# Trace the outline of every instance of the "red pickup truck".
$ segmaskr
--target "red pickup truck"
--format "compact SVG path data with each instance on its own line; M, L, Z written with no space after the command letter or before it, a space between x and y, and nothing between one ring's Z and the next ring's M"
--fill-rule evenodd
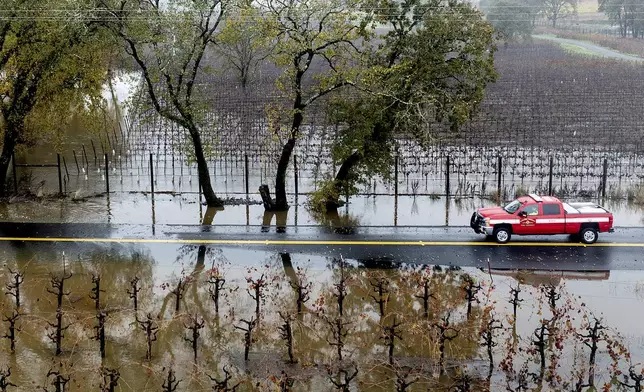
M613 232L613 215L604 208L594 203L565 203L554 197L532 195L520 197L503 207L481 208L472 215L470 225L475 232L493 238L499 243L506 243L510 240L512 235L547 235L568 234L586 244L591 244L597 241L599 232Z

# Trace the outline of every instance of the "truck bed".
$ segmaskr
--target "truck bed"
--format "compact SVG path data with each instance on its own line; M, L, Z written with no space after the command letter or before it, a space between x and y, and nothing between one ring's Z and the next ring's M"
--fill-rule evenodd
M595 203L589 202L574 202L572 203L562 203L564 207L568 214L574 214L575 212L579 214L602 214L609 213L609 211L603 207Z

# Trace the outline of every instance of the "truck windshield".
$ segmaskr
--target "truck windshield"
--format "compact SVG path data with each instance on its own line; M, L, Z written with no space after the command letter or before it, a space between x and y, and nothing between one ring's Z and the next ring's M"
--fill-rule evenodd
M521 206L521 202L518 200L514 200L514 201L505 206L504 209L506 212L512 214L516 212Z

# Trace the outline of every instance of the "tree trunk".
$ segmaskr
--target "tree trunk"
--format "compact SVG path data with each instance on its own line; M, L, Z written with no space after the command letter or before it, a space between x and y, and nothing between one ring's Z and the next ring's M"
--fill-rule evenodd
M16 132L10 129L12 127L8 127L5 132L3 143L3 147L2 151L0 155L0 197L5 197L7 194L7 183L6 185L7 177L7 173L9 168L9 164L13 156L16 142Z
M197 162L198 168L199 182L208 207L222 207L223 205L222 201L218 198L214 192L209 175L209 171L203 150L203 147L200 135L198 130L193 128L189 131L193 142L195 153L195 157Z
M280 159L278 163L275 187L275 196L274 211L285 211L289 208L286 193L286 174L288 166L296 140L292 130L291 137L284 145ZM295 115L294 122L294 128L297 121L298 130L302 120L302 115L298 113ZM295 119L299 117L299 121Z
M362 154L358 151L354 151L351 155L344 160L338 171L334 180L334 190L333 195L340 195L346 185L346 183L351 173L352 168L357 165L362 158ZM336 211L339 206L339 200L330 198L326 201L326 206L327 212L332 211Z

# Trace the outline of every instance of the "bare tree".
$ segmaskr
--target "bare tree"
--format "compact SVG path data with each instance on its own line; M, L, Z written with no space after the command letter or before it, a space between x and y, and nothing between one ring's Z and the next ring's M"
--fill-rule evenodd
M99 310L96 316L98 323L94 328L96 332L94 339L98 341L99 345L101 358L105 358L105 344L106 340L105 335L105 322L107 317L107 313Z
M223 289L226 282L224 276L217 271L209 277L208 281L209 285L208 290L210 296L215 305L215 312L219 315L219 301L221 294L222 289Z
M585 345L590 349L588 376L588 382L585 386L593 388L595 387L595 378L596 356L599 348L598 344L603 338L603 330L607 328L602 324L602 320L593 317L593 322L585 327L586 333L584 334L580 333L576 333L576 335L582 342Z
M120 377L120 373L117 369L113 369L102 367L101 369L102 381L100 385L101 392L115 392L115 389L118 385L118 381Z
M138 313L138 295L141 289L140 290L139 283L139 279L136 275L130 282L130 284L131 290L127 290L127 293L129 296L133 301L133 303L135 314Z
M93 275L92 278L92 282L94 286L91 291L90 298L94 300L95 302L95 307L96 311L99 311L100 307L100 293L105 291L100 289L101 277L100 275Z
M207 376L215 383L212 387L214 392L235 392L242 382L239 382L234 385L230 386L229 384L232 377L231 373L225 365L223 368L224 377L221 381L217 378L209 375Z
M256 308L255 306L256 320L260 320L261 312L261 303L265 296L265 290L268 285L265 274L264 273L257 279L247 278L247 282L250 286L246 289L248 293L255 302Z
M379 305L380 316L383 317L385 316L385 305L389 300L389 281L385 276L380 276L375 279L369 281L370 284L374 293L369 296Z
M176 287L172 291L172 293L175 297L175 313L179 313L180 309L180 304L184 294L186 287L186 283L183 279L179 279L179 281Z
M194 361L197 362L198 346L198 342L200 335L200 330L204 328L205 324L203 317L200 321L199 317L195 314L190 316L190 324L184 325L185 328L191 331L191 336L187 338L183 337L185 341L191 344L193 351L194 357Z
M467 317L469 321L471 313L472 307L472 303L478 300L476 296L482 289L480 285L475 283L474 279L469 275L465 275L463 278L465 284L462 288L465 293L465 298L467 302Z
M440 322L433 323L432 325L438 332L439 347L440 357L439 363L441 375L444 371L445 349L446 342L451 341L457 338L460 331L450 326L450 321L451 313L449 313L443 317Z
M0 391L2 392L6 392L8 391L8 387L12 386L17 388L17 385L12 383L8 380L11 375L11 369L9 366L6 370L4 369L0 369Z
M348 334L348 329L347 331L346 326L350 325L350 322L344 322L341 316L339 316L332 320L324 319L331 328L332 340L327 340L328 344L332 346L336 347L338 359L341 362L343 358L343 353L342 351L345 345L345 340Z
M234 328L238 329L244 332L244 358L247 362L249 358L249 352L253 341L252 337L252 333L257 324L257 319L252 319L249 321L243 319L239 320L247 326L243 327L235 325Z
M177 380L174 372L172 368L169 368L168 371L167 377L164 381L162 385L162 391L165 392L174 392L177 390L179 383L183 380Z
M347 369L340 368L335 375L329 368L327 371L328 377L331 383L335 386L336 390L343 392L350 392L350 385L353 380L358 374L358 370L357 366L353 363L353 372L350 373Z
M52 294L56 295L57 301L56 322L54 323L48 322L50 327L54 328L54 330L46 335L56 346L56 355L60 355L62 352L62 340L64 336L64 332L69 328L69 325L63 327L63 311L62 304L64 296L68 296L71 292L65 292L64 287L64 282L72 277L71 272L63 272L63 274L59 276L51 276L51 285L53 289L47 288L47 291Z
M20 287L24 280L24 274L18 271L14 272L9 268L9 272L12 276L12 282L6 285L7 291L5 292L6 294L15 297L16 309L20 309Z
M294 363L298 362L294 359L293 346L293 341L294 343L292 328L293 316L289 313L284 313L280 311L279 315L282 320L282 325L278 327L279 332L281 337L286 343L289 360L289 363Z
M541 11L552 24L552 27L557 28L557 22L565 18L569 18L577 14L578 0L543 0Z
M396 318L394 317L392 325L383 327L384 330L383 339L388 348L389 358L389 363L393 365L393 358L395 342L395 338L402 340L401 332L398 328L403 324L400 322L396 322Z
M146 314L146 320L141 321L137 319L139 326L144 332L146 336L147 349L146 354L146 360L151 360L152 356L152 343L157 340L158 326L156 326L150 313Z
M4 335L3 338L9 339L10 343L10 347L11 353L15 353L16 331L20 331L20 329L16 327L16 323L20 316L20 313L14 310L11 316L4 316L4 321L9 323L8 334Z

